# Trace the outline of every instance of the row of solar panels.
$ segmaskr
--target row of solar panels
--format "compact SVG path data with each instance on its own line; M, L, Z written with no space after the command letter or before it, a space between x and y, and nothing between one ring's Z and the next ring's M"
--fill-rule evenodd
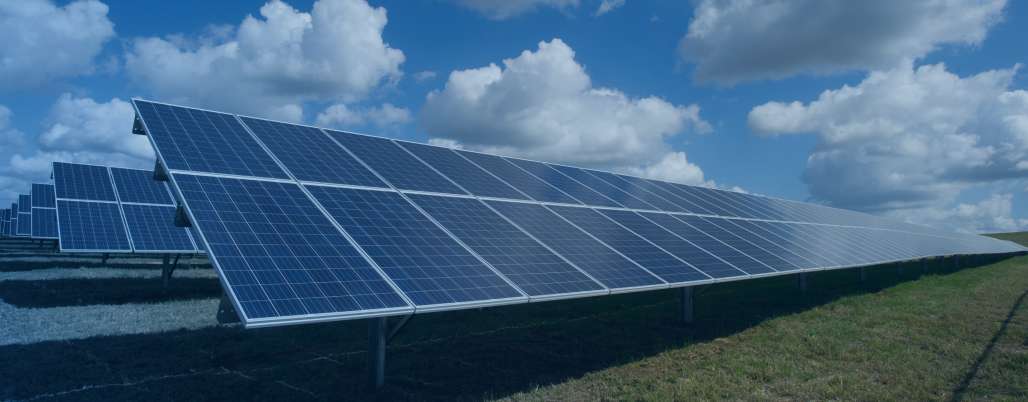
M144 101L134 100L137 116L133 132L148 135L164 170L210 255L225 288L247 326L255 326L423 312L644 290L912 259L938 255L1017 252L1025 249L1011 243L977 236L950 234L851 212L781 200L644 179L610 173L405 142Z
M31 194L19 196L19 202L13 204L11 210L3 210L0 222L5 235L28 237L35 239L58 239L60 250L66 252L193 253L201 250L188 229L174 226L176 206L166 183L154 180L152 171L55 162L52 175L55 184L33 184Z

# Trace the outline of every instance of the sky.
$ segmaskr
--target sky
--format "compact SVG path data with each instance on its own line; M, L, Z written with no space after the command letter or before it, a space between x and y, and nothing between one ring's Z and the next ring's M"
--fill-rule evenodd
M145 138L131 135L132 97L626 173L683 183L725 188L863 211L949 230L984 232L1028 230L1028 77L1021 63L1028 62L1028 3L999 0L936 0L654 1L632 0L182 1L0 0L0 205L8 205L33 182L47 182L52 160L144 168L153 167L153 152Z

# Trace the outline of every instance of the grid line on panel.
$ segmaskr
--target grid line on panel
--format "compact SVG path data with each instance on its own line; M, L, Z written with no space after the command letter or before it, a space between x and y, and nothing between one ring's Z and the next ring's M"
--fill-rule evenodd
M31 189L31 196L32 202L31 206L34 208L56 208L56 203L54 190L54 186L50 184L33 183Z
M542 202L552 202L570 204L579 204L581 203L558 189L517 167L505 159L498 156L458 150L453 150L457 154L513 187L530 198Z
M135 251L140 252L175 251L191 251L195 249L185 228L181 228L174 225L176 210L176 206L162 206L131 204L121 204L125 216L126 224Z
M658 207L617 186L606 181L597 176L591 174L587 170L567 166L555 165L549 165L554 169L587 187L623 206L629 208L647 210L659 210Z
M173 205L174 203L166 187L166 183L154 179L152 171L112 167L110 169L119 201L123 203L141 203L159 205Z
M678 215L667 221L669 230L731 263L738 268L751 274L768 273L777 271L793 266L783 260L754 246L715 226L710 225L708 221L701 221L702 217L683 215ZM682 223L678 225L673 221Z
M823 267L836 267L845 265L845 261L841 258L833 253L822 249L816 250L788 235L784 236L779 234L760 225L757 221L737 220L732 220L731 223L745 229L758 235L769 241L777 243L784 247L788 247L796 253L811 261L818 266ZM781 225L781 223L771 223L774 225Z
M478 196L512 199L527 199L524 195L512 187L467 160L451 150L446 148L408 142L395 141L402 147L422 161L457 184L470 194Z
M416 305L423 306L463 303L480 303L522 297L520 293L425 216L398 193L394 192L331 187L305 186L336 221Z
M132 100L140 117L166 168L172 170L196 171L258 177L289 178L233 115L138 100Z
M653 210L669 212L689 212L689 210L646 186L647 183L641 179L636 179L608 172L589 170L586 173L592 176L638 198L649 204L654 206Z
M597 211L589 208L558 206L548 206L548 208L559 215L564 219L588 233L669 283L678 284L708 280L711 276L700 271L690 264L637 233L632 231Z
M344 184L383 188L388 187L379 178L321 130L317 128L240 116L242 122L297 179L303 181Z
M209 252L247 319L295 317L300 320L309 315L356 314L376 310L406 308L407 304L336 228L296 184L276 182L175 174L174 179L198 229L204 233Z
M784 245L770 241L766 238L755 232L735 223L736 220L721 218L701 218L705 221L717 227L726 233L734 236L791 264L799 269L809 269L826 267L826 265L814 261L799 253L795 250L789 248Z
M665 283L652 274L582 231L578 228L564 221L553 212L538 204L491 201L486 201L487 204L521 228L608 288L627 288L659 285Z
M468 198L434 196L418 194L407 194L409 198L423 210L526 293L531 296L550 296L595 291L606 291L603 287L553 253L498 215L479 200Z
M467 194L440 174L430 168L392 141L387 139L360 135L325 129L324 131L371 169L386 180L389 184L398 189L454 194Z
M511 158L503 158L506 160L532 175L569 195L584 204L589 205L624 208L625 206L609 198L578 182L545 163Z
M127 235L119 206L115 203L64 200L58 199L58 224L61 249L65 251L73 250L90 251L119 251L128 252L132 251Z

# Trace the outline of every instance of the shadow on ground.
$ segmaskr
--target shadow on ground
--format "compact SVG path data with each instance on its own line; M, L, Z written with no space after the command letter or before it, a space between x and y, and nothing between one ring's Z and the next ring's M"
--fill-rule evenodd
M678 292L673 290L415 316L391 343L387 353L387 387L374 393L366 385L366 322L359 321L252 330L230 327L0 347L0 399L24 399L38 396L76 400L146 399L323 400L471 400L500 397L581 376L590 372L634 361L674 348L730 335L774 317L804 310L850 294L872 292L921 276L921 263L867 268L867 281L858 283L858 270L834 271L812 274L808 293L800 293L792 276L711 285L696 296L697 324L688 327L679 321ZM934 274L945 274L953 260L936 260L928 269Z
M25 280L14 280L0 281L0 301L21 308L39 308L69 306L125 304L130 303L156 303L174 300L203 299L221 297L221 288L216 278L172 278L165 289L161 277L150 278L58 279L33 281Z

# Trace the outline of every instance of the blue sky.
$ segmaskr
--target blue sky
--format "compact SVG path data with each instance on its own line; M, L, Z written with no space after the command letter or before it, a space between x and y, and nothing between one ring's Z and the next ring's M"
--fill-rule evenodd
M1002 1L708 1L680 2L560 0L291 1L175 2L31 0L0 4L0 65L0 205L5 205L31 182L47 180L47 163L55 159L142 167L152 163L147 143L130 135L131 110L125 100L138 97L625 172L688 183L723 187L868 211L933 226L968 231L1028 230L1028 79L1020 66L1028 57L1019 41L1028 36L1028 4Z

